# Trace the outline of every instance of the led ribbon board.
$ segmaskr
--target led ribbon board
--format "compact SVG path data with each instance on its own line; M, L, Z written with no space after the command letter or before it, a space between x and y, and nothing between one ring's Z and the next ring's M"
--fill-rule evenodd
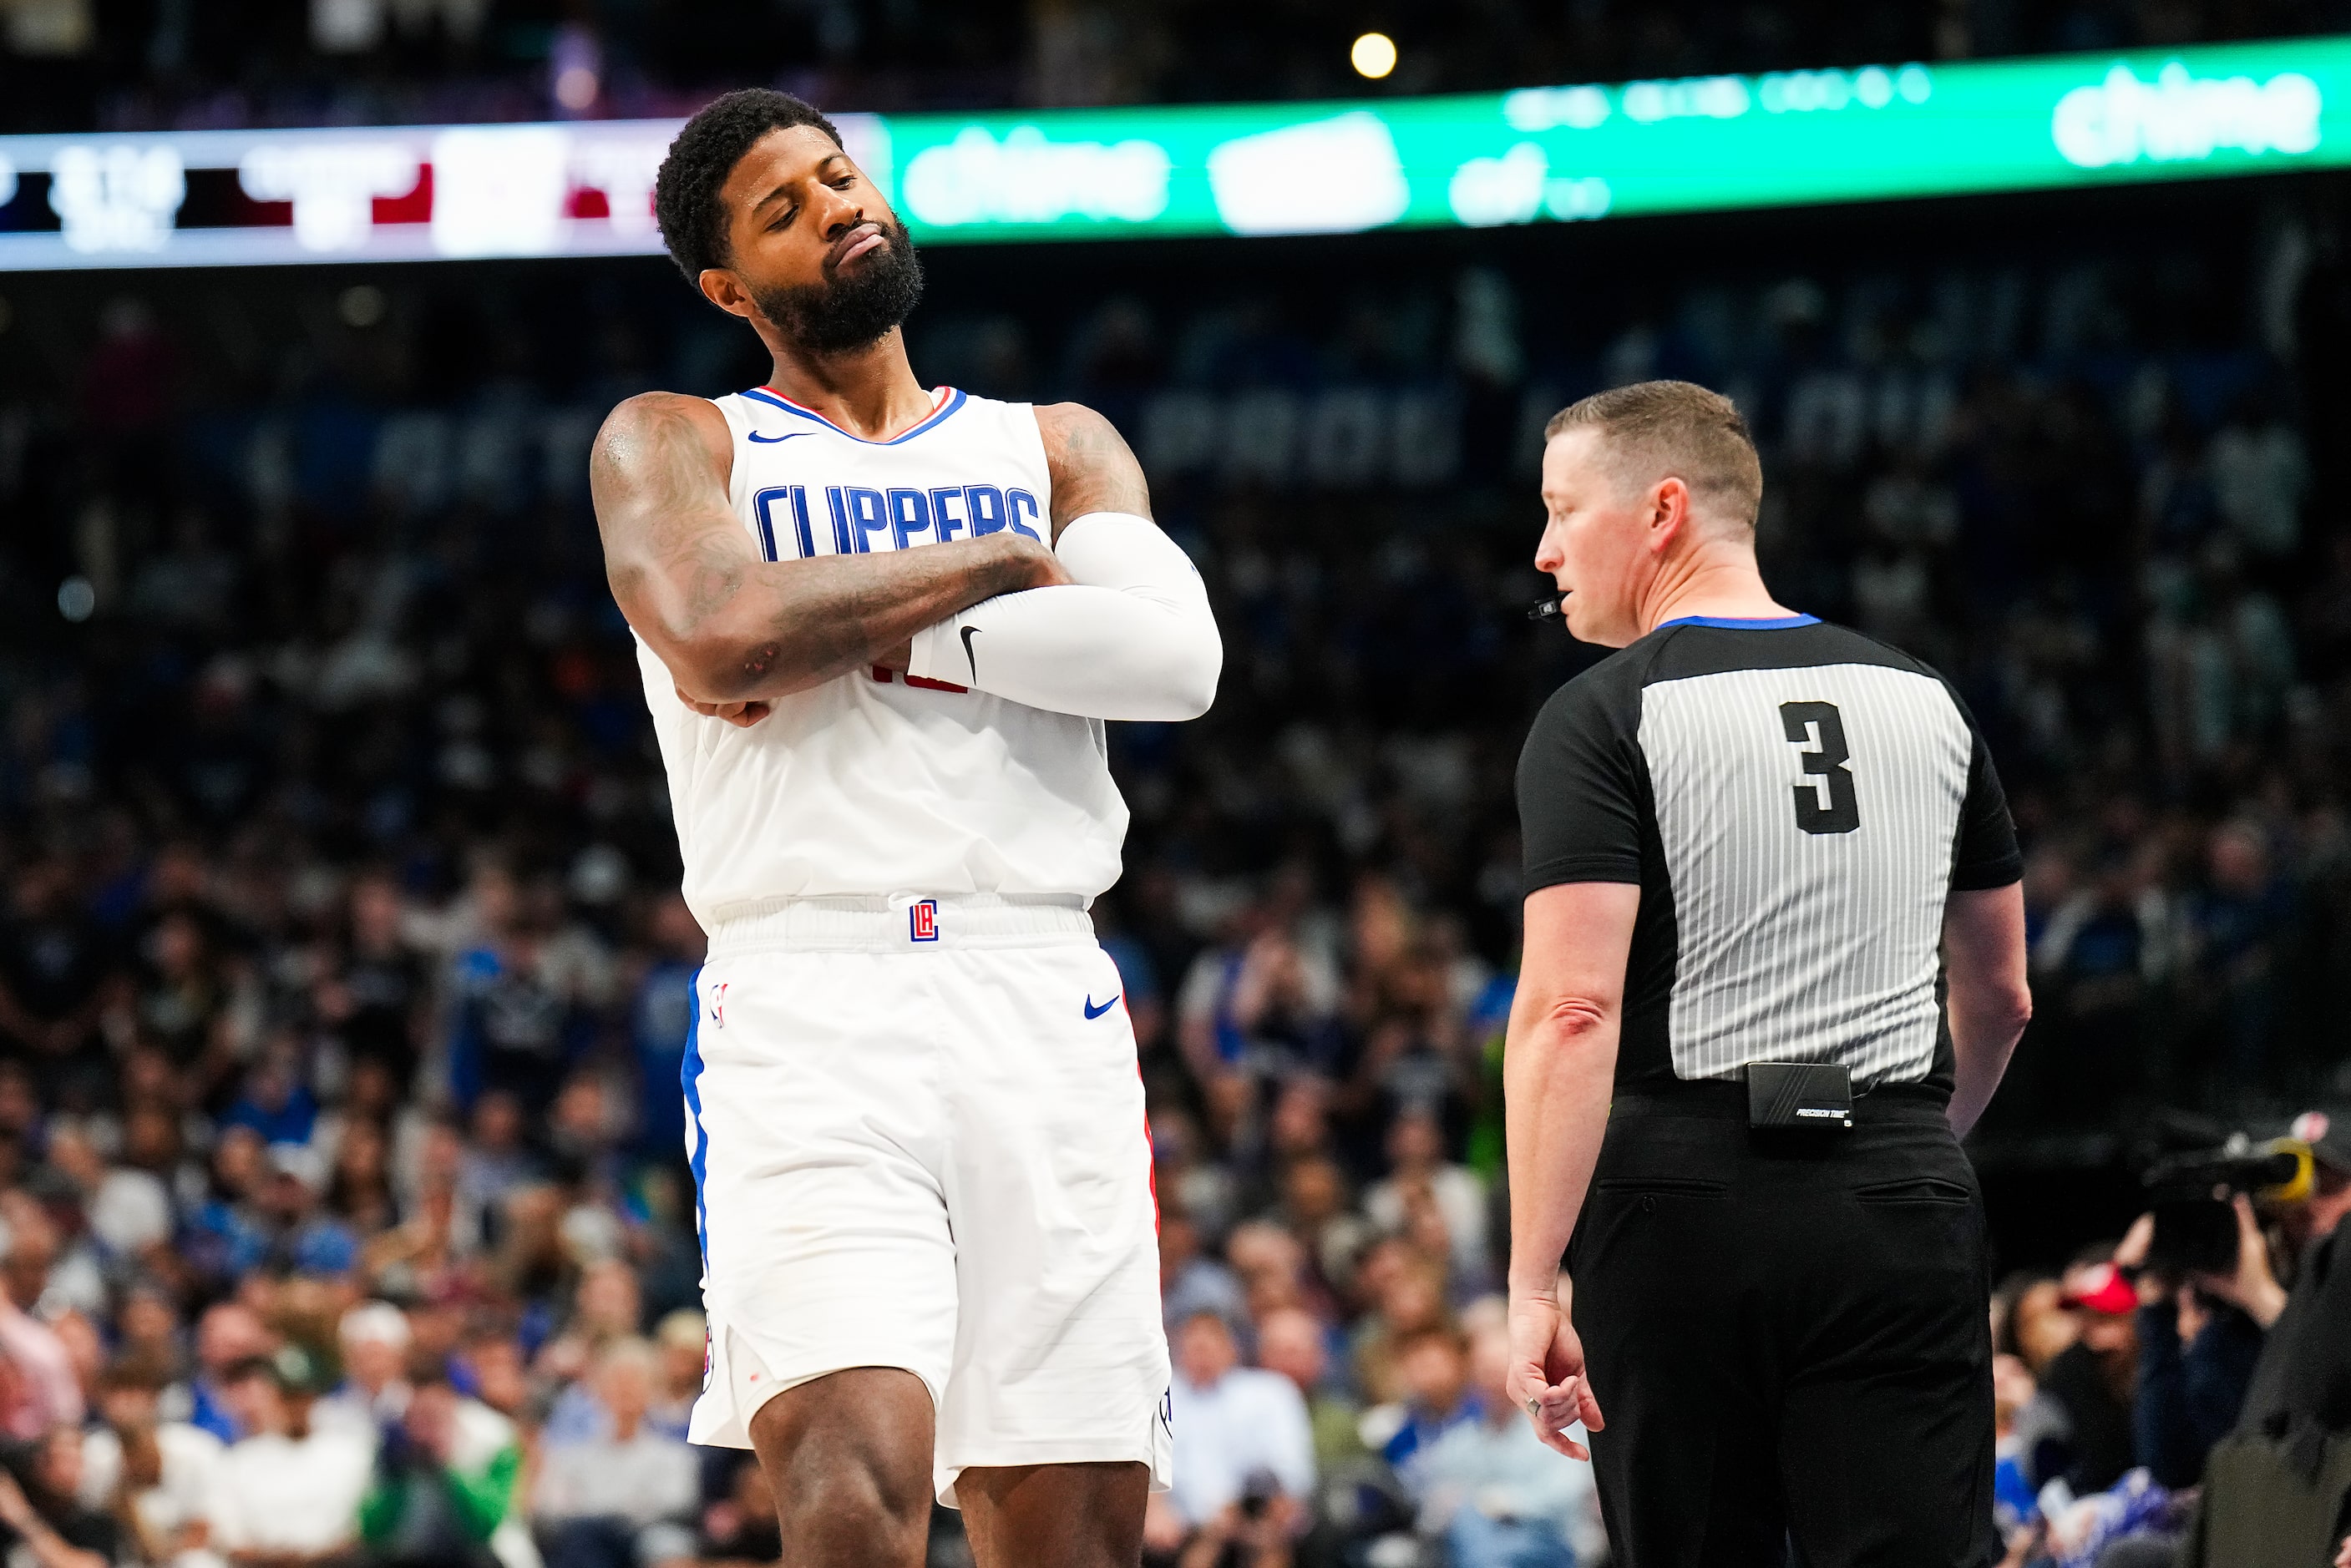
M2054 188L2116 182L2214 177L2351 163L2351 37L2329 37L2137 52L1528 88L1502 94L1338 102L946 115L838 116L847 143L924 243L1353 233L1385 227L1472 226ZM678 121L0 137L0 270L658 253L649 201L653 176Z

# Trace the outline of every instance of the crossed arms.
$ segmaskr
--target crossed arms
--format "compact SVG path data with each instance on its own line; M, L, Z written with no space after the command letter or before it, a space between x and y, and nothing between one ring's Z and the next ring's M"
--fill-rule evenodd
M875 664L955 681L1037 707L1101 718L1190 719L1207 708L1221 665L1221 648L1196 572L1148 518L1148 494L1138 462L1106 419L1076 404L1037 409L1051 483L1052 547L1011 531L902 551L765 562L729 504L732 438L717 408L701 399L651 392L623 401L604 422L590 455L590 484L612 590L626 618L673 674L679 697L698 711L742 725L758 722L772 701Z

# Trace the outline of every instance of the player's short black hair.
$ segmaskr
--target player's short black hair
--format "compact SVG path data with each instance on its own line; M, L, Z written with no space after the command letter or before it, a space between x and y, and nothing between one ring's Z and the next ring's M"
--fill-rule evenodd
M702 109L679 130L657 172L654 192L655 215L668 252L689 283L697 283L702 270L727 265L726 216L719 192L739 161L761 138L774 130L807 125L820 130L838 146L843 144L837 128L821 111L797 97L768 88L747 88L726 93Z

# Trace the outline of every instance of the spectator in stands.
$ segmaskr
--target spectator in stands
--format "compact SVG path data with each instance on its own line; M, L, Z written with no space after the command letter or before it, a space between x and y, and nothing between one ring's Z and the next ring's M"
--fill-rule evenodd
M1396 1341L1394 1364L1404 1397L1401 1417L1382 1448L1383 1458L1417 1490L1416 1476L1418 1461L1448 1432L1476 1421L1484 1412L1485 1392L1469 1381L1467 1345L1462 1331L1448 1323L1416 1329Z
M1409 1469L1421 1507L1421 1530L1444 1541L1451 1568L1567 1568L1596 1559L1605 1543L1598 1528L1596 1495L1588 1465L1563 1462L1541 1441L1509 1396L1510 1351L1506 1330L1490 1324L1471 1337L1468 1369L1479 1404L1476 1417L1452 1425L1422 1450ZM1570 1434L1582 1441L1580 1423Z
M1186 1211L1179 1208L1163 1206L1159 1222L1159 1247L1163 1315L1172 1334L1178 1324L1201 1313L1212 1313L1230 1322L1245 1314L1245 1293L1237 1276L1220 1262L1201 1252L1198 1227Z
M1391 1126L1388 1141L1390 1175L1366 1191L1363 1208L1372 1221L1388 1235L1403 1234L1407 1230L1406 1194L1423 1189L1434 1199L1449 1242L1452 1270L1458 1278L1483 1282L1490 1273L1484 1183L1473 1172L1444 1158L1443 1132L1437 1116L1423 1106L1404 1108Z
M242 1362L225 1375L225 1390L244 1436L229 1446L219 1468L213 1541L233 1564L253 1563L258 1568L296 1568L330 1562L350 1550L359 1539L360 1506L371 1483L376 1442L349 1430L314 1428L309 1419L321 1378L310 1354L288 1344L269 1355Z
M13 1474L0 1470L0 1527L13 1556L20 1550L36 1568L112 1568L116 1561L110 1541L106 1550L86 1547L68 1538Z
M586 1044L590 1006L598 1000L605 978L586 938L564 925L559 894L542 881L517 890L491 877L483 884L494 891L479 908L483 940L459 955L449 977L452 1004L447 1044L449 1083L459 1106L469 1108L487 1091L512 1095L524 1114L543 1114Z
M398 1208L391 1167L392 1148L382 1124L363 1115L340 1118L331 1145L332 1154L323 1204L325 1217L340 1226L358 1241L379 1234L396 1221ZM365 1062L354 1068L354 1080L374 1078L381 1070Z
M237 1096L223 1117L225 1126L249 1127L272 1147L307 1147L311 1142L319 1109L302 1072L303 1047L289 1031L268 1041L259 1060L246 1072Z
M2257 823L2240 821L2223 824L2212 831L2208 850L2209 885L2191 903L2189 923L2199 989L2225 1047L2217 1082L2231 1084L2259 1082L2267 1068L2280 1001L2280 971L2288 958L2283 948L2294 919L2293 886L2274 871L2270 844Z
M522 1466L522 1450L509 1422L460 1395L441 1367L425 1366L408 1384L410 1395L401 1417L387 1427L371 1488L359 1511L359 1532L375 1562L393 1568L502 1568L493 1542L508 1521Z
M423 956L408 941L403 928L403 908L398 887L386 876L370 872L353 879L347 902L347 931L338 964L321 980L317 1005L321 1023L333 1031L354 1063L376 1064L395 1095L406 1095L414 1079L429 991L429 975Z
M649 924L653 950L636 985L629 1013L640 1094L637 1145L646 1156L665 1159L684 1158L685 1125L681 1083L685 1049L699 1008L693 987L707 942L681 895L669 892L657 900Z
M593 1366L596 1401L610 1422L601 1435L549 1446L541 1461L534 1503L549 1568L627 1568L691 1552L691 1531L685 1527L698 1499L697 1459L686 1443L655 1432L646 1421L658 1385L660 1360L652 1345L633 1337L606 1344Z
M1358 1431L1359 1407L1340 1388L1332 1386L1328 1334L1322 1324L1303 1309L1291 1305L1276 1308L1257 1320L1259 1366L1289 1378L1305 1400L1318 1472L1326 1475L1368 1456Z
M1319 1278L1335 1289L1346 1289L1358 1257L1371 1234L1371 1228L1351 1205L1348 1180L1337 1159L1322 1155L1310 1155L1293 1160L1280 1178L1281 1203L1270 1215L1305 1246L1307 1260Z
M1155 1550L1170 1552L1190 1535L1206 1531L1213 1539L1228 1540L1267 1531L1291 1532L1305 1528L1316 1480L1311 1426L1305 1401L1295 1384L1280 1373L1243 1367L1231 1324L1213 1312L1197 1312L1178 1326L1174 1348L1176 1376L1172 1388L1170 1425L1181 1436L1176 1446L1173 1485L1163 1504L1155 1498L1149 1534Z
M695 1568L744 1568L774 1563L781 1558L783 1546L774 1498L761 1466L747 1458L732 1465L729 1481L722 1496L704 1511L695 1543L698 1553Z
M509 1092L496 1089L481 1094L474 1103L469 1140L461 1143L462 1158L455 1191L461 1204L475 1215L495 1215L515 1191L540 1178L542 1163L526 1141L527 1119L523 1103Z
M1997 1353L1992 1363L1995 1443L1993 1520L2003 1542L2012 1539L2036 1521L2040 1475L2044 1468L2031 1432L2025 1426L2025 1415L2041 1397L2036 1381L2021 1359L2011 1354Z
M90 1429L84 1442L82 1504L123 1521L140 1557L162 1568L207 1568L214 1502L225 1447L217 1438L186 1422L162 1418L160 1370L131 1361L111 1366L100 1383L99 1409L104 1423Z
M551 1445L604 1437L611 1432L611 1414L601 1406L598 1388L584 1376L611 1345L635 1341L643 1320L642 1298L634 1270L620 1259L605 1259L584 1270L576 1292L571 1320L542 1347L533 1368L541 1378L559 1381L564 1389L549 1414L542 1438ZM649 1400L665 1405L669 1395L660 1368Z
M68 1348L51 1328L33 1317L28 1310L38 1303L53 1248L53 1237L36 1206L25 1203L5 1206L7 1256L0 1264L0 1357L11 1374L0 1389L0 1435L21 1439L34 1439L59 1426L79 1426L85 1405Z
M680 1308L664 1314L654 1328L653 1340L660 1353L662 1374L659 1394L647 1417L649 1426L661 1434L684 1439L688 1429L692 1408L701 1390L707 1355L707 1324L705 1314L695 1308Z
M2079 1320L2066 1308L2063 1283L2054 1276L2023 1274L2013 1279L2002 1291L2011 1300L2006 1326L2007 1336L2024 1366L2037 1378L2044 1374L2050 1363L2078 1338Z
M1356 1276L1357 1294L1368 1300L1371 1308L1356 1321L1351 1349L1356 1383L1366 1398L1376 1404L1399 1403L1409 1397L1400 1371L1401 1348L1407 1340L1423 1331L1446 1327L1448 1321L1445 1266L1398 1238L1377 1243L1367 1252Z
M2230 1284L2210 1285L2201 1275L2179 1279L2144 1267L2156 1220L2147 1214L2136 1221L2115 1253L2116 1268L2135 1276L2139 1304L2135 1327L2137 1355L2133 1424L2136 1459L2167 1488L2184 1489L2199 1484L2209 1450L2236 1424L2267 1326L2224 1298ZM2241 1198L2239 1251L2257 1254L2232 1272L2266 1269L2267 1246L2253 1220L2250 1200Z
M2075 1264L2064 1281L2065 1302L2079 1324L2076 1340L2049 1363L2040 1381L2064 1411L2067 1427L2067 1480L2076 1496L2105 1490L2137 1462L2131 1424L2137 1353L2134 1321L2139 1303L2137 1293L2113 1263L2109 1248L2100 1259Z
M87 1506L81 1498L86 1482L83 1434L71 1427L59 1427L44 1435L21 1457L23 1494L32 1509L62 1542L110 1566L131 1555L121 1524L113 1512ZM29 1544L34 1532L18 1529Z
M190 1213L183 1242L187 1262L204 1284L224 1291L264 1259L270 1244L269 1227L260 1201L269 1176L268 1151L259 1134L249 1127L236 1126L223 1129L213 1148L207 1189Z
M10 886L5 919L0 918L0 1047L13 1062L32 1068L51 1096L66 1085L86 1101L93 1075L100 1071L96 1035L111 968L101 934L79 902L71 862L64 856L45 856L19 866Z
M372 1301L357 1304L343 1312L338 1325L337 1340L344 1378L339 1386L317 1402L312 1422L322 1428L340 1428L372 1438L401 1419L412 1391L404 1372L413 1336L406 1315L388 1302Z
M261 1189L256 1207L266 1235L266 1258L276 1266L313 1277L341 1276L358 1262L358 1240L349 1228L319 1208L328 1175L319 1150L300 1142L273 1145L268 1153L268 1174Z

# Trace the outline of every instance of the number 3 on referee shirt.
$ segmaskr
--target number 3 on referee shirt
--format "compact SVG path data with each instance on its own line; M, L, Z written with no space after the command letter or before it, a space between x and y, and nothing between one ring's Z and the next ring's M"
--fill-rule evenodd
M1786 740L1802 747L1802 768L1808 778L1792 787L1797 826L1804 832L1818 836L1855 832L1859 825L1855 779L1846 764L1851 757L1839 711L1834 704L1819 701L1789 701L1780 706Z

